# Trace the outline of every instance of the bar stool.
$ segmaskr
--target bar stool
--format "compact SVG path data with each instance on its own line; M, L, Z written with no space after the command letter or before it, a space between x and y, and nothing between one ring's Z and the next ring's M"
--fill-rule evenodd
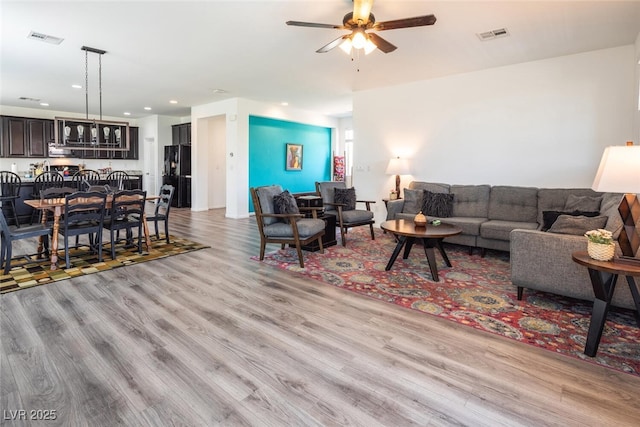
M5 203L11 208L16 227L19 227L19 222L15 205L15 201L20 197L21 181L20 177L15 173L8 171L0 171L0 203L4 209Z

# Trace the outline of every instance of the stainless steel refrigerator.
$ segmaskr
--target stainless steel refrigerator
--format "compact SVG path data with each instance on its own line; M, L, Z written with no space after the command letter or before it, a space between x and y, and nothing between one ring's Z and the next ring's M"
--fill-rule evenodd
M173 185L175 189L172 202L172 206L180 208L183 207L191 207L191 145L171 145L164 148L164 160L163 183Z

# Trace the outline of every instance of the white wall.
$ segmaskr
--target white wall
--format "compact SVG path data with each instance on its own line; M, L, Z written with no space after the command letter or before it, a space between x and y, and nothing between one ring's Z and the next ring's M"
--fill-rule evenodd
M635 47L635 64L636 62L635 71L636 69L635 78L636 88L634 93L637 95L636 102L635 120L634 127L634 137L635 135L634 144L640 144L640 32L636 38Z
M389 159L396 156L409 157L414 175L402 177L402 187L413 179L458 184L499 184L544 187L590 187L604 148L609 145L621 145L634 138L634 119L637 114L637 90L634 96L635 53L633 45L497 68L369 91L354 94L354 182L359 198L378 200L387 197L395 178L383 174ZM383 203L376 203L376 221L382 221L386 214Z
M312 112L239 98L228 100L192 107L191 113L192 129L192 210L207 210L211 205L209 188L212 172L209 161L215 142L209 140L211 117L225 116L225 125L226 195L226 216L232 218L249 217L248 200L249 187L248 182L249 171L248 158L249 136L249 116L259 116L333 128L333 138L335 138L335 130L338 126L338 120Z
M208 120L208 139L210 144L209 161L209 192L208 196L209 204L209 209L222 208L226 206L226 120L225 116L217 116Z

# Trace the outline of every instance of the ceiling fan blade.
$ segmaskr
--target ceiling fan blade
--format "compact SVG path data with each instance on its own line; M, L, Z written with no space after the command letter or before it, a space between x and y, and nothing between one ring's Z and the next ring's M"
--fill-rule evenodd
M348 33L347 35L341 36L322 47L315 52L318 53L325 53L333 49L341 44L343 40L349 37L350 36Z
M372 29L378 31L414 27L432 25L436 22L436 17L433 15L427 15L423 16L394 20L381 22L377 22L373 25Z
M373 3L373 0L353 0L354 7L353 16L353 21L357 23L361 20L365 26L368 23Z
M380 50L385 53L389 53L397 49L397 47L381 37L376 34L372 33L368 33L369 38L374 45Z
M286 25L294 26L309 27L318 28L341 29L348 29L342 25L324 24L320 23L316 23L296 21L286 21Z

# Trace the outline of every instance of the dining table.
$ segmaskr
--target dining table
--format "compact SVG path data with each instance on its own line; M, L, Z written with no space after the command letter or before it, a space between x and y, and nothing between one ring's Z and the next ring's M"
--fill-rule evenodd
M60 219L64 210L65 204L65 197L60 198L32 199L23 200L25 204L33 208L44 212L49 211L53 213L53 218L51 244L51 270L57 270L58 254L58 238L60 223ZM143 226L146 248L148 252L151 248L151 244L149 231L145 213L143 213ZM44 237L40 236L37 250L39 257L43 250ZM106 200L106 209L110 209L113 199L113 194L108 194ZM152 201L159 200L161 196L147 196L145 201ZM42 214L42 222L45 226L47 222L47 215Z

